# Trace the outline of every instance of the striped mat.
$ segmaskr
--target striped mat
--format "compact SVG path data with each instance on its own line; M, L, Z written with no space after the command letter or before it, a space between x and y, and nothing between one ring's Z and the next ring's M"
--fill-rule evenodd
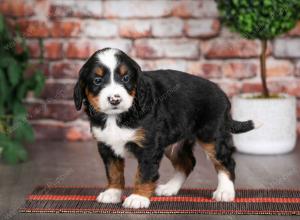
M234 202L217 202L211 199L213 189L182 189L178 195L169 197L161 197L153 196L151 199L151 206L147 209L128 209L122 208L122 204L109 204L97 203L95 200L97 196L103 189L99 187L51 186L39 186L34 189L32 193L28 195L24 204L20 209L20 212L31 213L74 213L129 214L217 214L222 215L226 214L241 215L300 215L300 190L296 190L278 189L274 190L258 189L240 189L236 190L236 198ZM131 189L126 189L123 195L123 199L130 194Z

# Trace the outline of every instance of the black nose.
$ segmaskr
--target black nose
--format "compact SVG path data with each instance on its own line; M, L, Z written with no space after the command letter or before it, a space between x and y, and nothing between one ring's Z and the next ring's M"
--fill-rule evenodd
M116 105L120 104L121 100L121 99L120 95L112 95L114 96L110 96L109 95L108 100L111 105L117 106Z

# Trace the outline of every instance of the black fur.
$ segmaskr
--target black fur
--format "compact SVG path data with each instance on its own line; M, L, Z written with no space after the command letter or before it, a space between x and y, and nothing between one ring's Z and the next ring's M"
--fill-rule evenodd
M250 120L243 122L232 120L231 123L231 132L236 134L241 133L243 133L251 130L254 129L254 124L252 120Z
M202 142L216 144L216 157L230 173L233 181L235 176L234 173L235 163L231 156L234 151L231 133L238 133L253 129L253 125L251 121L241 123L232 120L230 113L230 103L224 92L214 83L205 79L181 72L173 70L142 71L138 64L125 54L121 53L118 58L121 62L125 63L132 68L132 76L134 80L131 85L131 90L134 86L136 90L136 95L132 106L129 110L118 115L118 126L122 127L137 128L143 128L146 133L142 148L131 142L127 143L126 148L135 155L138 161L143 182L156 181L159 177L158 169L166 147L179 141L190 140L194 142L199 139ZM98 92L92 89L91 79L94 75L90 72L99 64L93 55L83 67L81 71L79 83L76 84L74 95L76 108L80 109L82 100L87 100L82 91L81 85L88 88L96 94ZM87 111L92 126L98 126L104 129L107 115L100 112L94 112L92 115L93 110ZM104 152L100 151L104 161L108 160L105 155L107 155L107 148L103 146ZM85 103L86 107L90 109L89 103ZM99 147L106 145L100 144ZM108 158L112 158L111 154Z

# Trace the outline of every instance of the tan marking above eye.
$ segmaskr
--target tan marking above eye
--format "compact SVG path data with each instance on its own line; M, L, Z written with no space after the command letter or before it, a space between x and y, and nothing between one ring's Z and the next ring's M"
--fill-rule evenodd
M123 76L127 74L128 70L126 66L127 65L122 64L121 66L120 64L119 71L121 76Z
M95 71L95 73L101 77L103 77L104 73L104 71L102 67L97 67Z

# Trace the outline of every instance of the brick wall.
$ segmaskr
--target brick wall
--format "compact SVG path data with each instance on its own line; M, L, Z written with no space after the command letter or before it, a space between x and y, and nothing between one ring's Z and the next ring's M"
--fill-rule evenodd
M36 131L37 139L53 139L84 140L90 138L89 125L84 114L75 111L72 99L73 87L78 75L78 71L84 60L96 50L105 47L118 47L133 56L144 69L171 68L184 71L211 79L219 84L229 96L243 92L249 92L260 91L258 58L261 48L259 41L251 41L243 39L221 26L214 0L187 0L175 1L163 0L141 1L125 0L121 1L75 0L1 0L0 5L0 11L4 14L11 25L18 24L30 47L32 62L37 63L40 53L44 54L45 62L42 66L47 77L46 85L41 97L37 99L30 96L26 101L29 111L29 117ZM267 73L269 78L269 86L272 92L280 91L287 92L300 98L300 22L297 27L284 36L270 42ZM39 39L43 39L43 48L40 48ZM299 101L298 115L300 118L300 101Z

